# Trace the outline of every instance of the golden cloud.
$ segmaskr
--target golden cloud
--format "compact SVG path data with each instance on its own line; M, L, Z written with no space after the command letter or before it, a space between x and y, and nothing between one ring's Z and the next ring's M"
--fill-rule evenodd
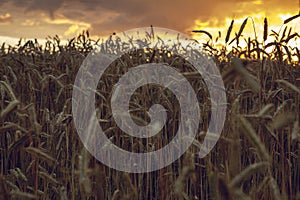
M47 24L62 25L69 25L68 29L63 33L65 34L63 35L68 36L81 33L83 30L87 30L91 28L91 24L81 21L73 20L65 18L55 19L46 18L45 21Z
M26 19L25 22L24 22L20 25L27 26L39 26L40 24L40 22L36 20Z
M12 22L12 18L10 14L11 13L7 13L3 15L0 15L0 23L8 23Z

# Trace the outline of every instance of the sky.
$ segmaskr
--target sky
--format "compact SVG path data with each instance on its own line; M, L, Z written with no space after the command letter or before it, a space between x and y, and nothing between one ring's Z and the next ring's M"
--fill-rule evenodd
M251 16L255 23L256 28L259 33L263 28L263 18L268 16L270 28L278 29L285 19L299 13L299 0L209 0L116 0L0 0L0 42L11 42L19 38L25 38L29 39L33 38L44 39L48 36L53 36L57 35L62 39L70 39L85 30L89 30L90 34L97 37L107 36L114 32L118 32L140 27L146 27L152 25L158 27L173 29L190 35L192 30L205 30L215 35L220 30L225 37L227 29L230 23L231 19L235 19L235 28L239 28L240 25L246 17ZM298 19L289 25L299 31L300 20ZM253 26L248 25L246 29L247 33L253 36ZM204 36L197 33L192 36L197 39Z

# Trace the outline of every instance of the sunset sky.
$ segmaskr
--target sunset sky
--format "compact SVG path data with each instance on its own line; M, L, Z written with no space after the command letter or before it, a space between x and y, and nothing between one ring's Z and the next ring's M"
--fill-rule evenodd
M200 0L127 0L122 1L112 0L22 0L0 0L0 42L11 42L15 38L33 38L44 39L48 36L58 35L63 39L70 39L84 30L89 30L92 36L106 36L114 32L124 31L133 28L149 26L151 25L160 27L169 28L189 34L195 29L199 29L206 30L215 35L219 29L225 38L227 28L232 18L236 19L235 26L237 29L247 16L252 16L258 33L263 29L263 20L266 16L269 20L270 27L277 31L283 23L283 20L298 13L299 11L299 4L298 0L215 0L208 1ZM293 21L290 25L296 31L300 32L300 20L298 19ZM247 26L246 33L254 36L252 24L250 22ZM194 38L206 36L198 34Z

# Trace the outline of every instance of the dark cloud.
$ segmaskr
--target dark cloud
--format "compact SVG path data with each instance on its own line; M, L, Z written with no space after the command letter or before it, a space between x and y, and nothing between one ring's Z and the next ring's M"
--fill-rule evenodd
M0 0L0 6L8 6L10 5L16 7L23 8L24 11L27 12L38 10L43 11L49 13L50 16L53 16L54 12L60 8L64 2L64 0L9 0L11 1L5 0Z
M9 1L7 0L0 0L0 6L1 6L5 3Z
M79 19L84 19L86 15L85 16L84 12L73 10L64 10L64 12L62 13L64 17L68 18L69 19L76 19L81 20Z
M61 7L64 1L65 0L33 0L35 1L31 1L31 2L28 6L26 10L26 11L37 10L48 11L51 17L53 18L54 14L55 11Z
M221 0L216 0L212 2L204 0L193 1L189 0L175 0L171 2L168 0L162 0L158 1L148 0L141 1L137 0L119 1L113 0L111 1L104 1L99 6L119 13L120 16L104 23L97 24L93 24L93 28L100 31L101 25L103 29L108 30L112 29L123 30L126 28L134 28L142 26L149 26L151 25L175 29L182 31L190 27L194 24L194 20L199 19L202 21L208 21L212 18L224 19L224 16L231 14L233 10L238 9L238 5L236 0L225 1L226 3Z
M12 0L8 2L11 2L14 6L19 7L27 8L33 1L34 0Z

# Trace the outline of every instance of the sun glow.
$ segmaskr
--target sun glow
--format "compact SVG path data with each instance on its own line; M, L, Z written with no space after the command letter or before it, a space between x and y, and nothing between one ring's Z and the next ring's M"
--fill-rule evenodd
M246 38L249 37L254 38L256 33L257 38L259 39L263 37L264 23L264 16L269 20L269 34L273 30L274 32L282 30L286 26L291 27L294 32L300 32L299 19L292 21L286 25L283 25L283 21L296 14L287 13L281 14L275 14L271 16L266 15L263 11L252 15L240 17L238 18L234 18L234 25L231 34L231 38L239 31L240 27L246 18L249 17L248 22L243 32L243 36ZM232 20L231 18L225 18L225 19L221 26L212 26L212 24L217 24L212 22L202 22L198 20L195 20L192 30L203 30L208 31L212 35L217 38L219 30L222 34L223 42L226 36L226 32ZM199 40L203 39L204 36L200 34L193 34L193 38ZM213 19L210 21L214 21L217 19Z
M243 48L247 47L247 42L248 38L252 39L256 39L260 44L267 44L275 41L275 33L279 34L279 40L286 28L285 37L287 37L289 31L291 28L291 34L300 32L299 19L293 20L286 24L285 25L283 21L295 15L291 13L283 13L268 15L264 12L260 12L249 16L244 16L234 19L234 23L229 40L227 44L231 42L239 31L245 19L248 18L247 23L245 27L239 40L239 46ZM232 20L231 18L225 18L225 19L221 26L212 26L212 24L217 24L213 18L210 22L202 22L197 19L194 23L193 30L203 30L209 32L213 37L212 44L217 47L224 45L227 32ZM291 48L300 47L299 35L293 39L289 40L285 45ZM205 43L210 39L204 34L193 33L192 36L195 40ZM265 16L268 20L268 36L265 42L263 38L264 30L264 20ZM226 45L230 48L237 45L236 40L230 44L232 45ZM272 50L272 48L267 48L265 52L270 53ZM293 60L297 60L297 58L293 56Z

